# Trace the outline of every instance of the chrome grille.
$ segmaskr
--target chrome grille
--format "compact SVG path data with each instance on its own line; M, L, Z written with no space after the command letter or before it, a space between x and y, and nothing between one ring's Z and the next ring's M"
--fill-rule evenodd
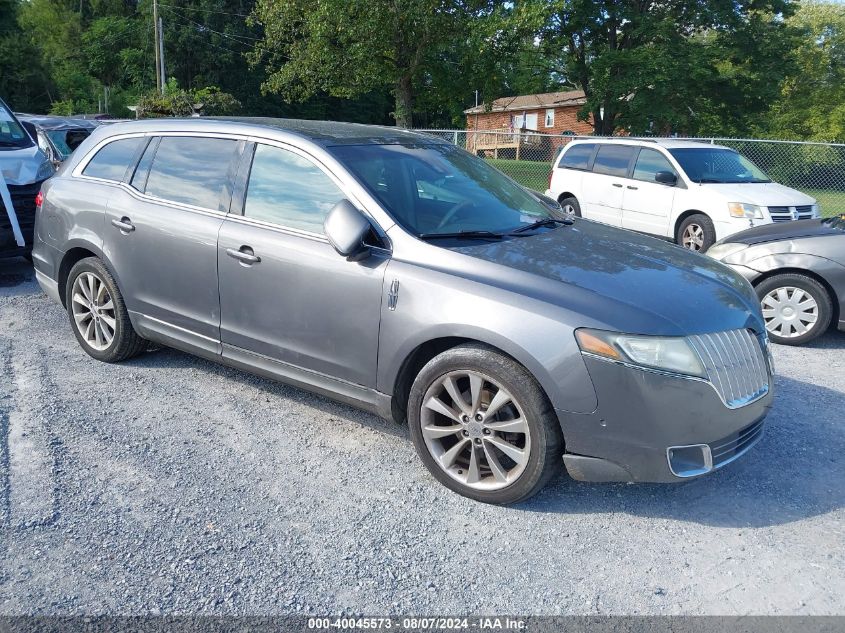
M709 444L711 451L713 467L715 468L722 466L735 459L749 449L762 437L764 423L762 419L741 430L713 443Z
M773 222L778 222L789 221L797 219L808 219L812 217L812 206L806 205L797 207L781 206L772 206L768 207L771 218Z
M704 366L709 380L726 406L730 408L739 408L765 395L769 389L769 374L766 357L760 340L751 330L740 329L729 331L690 336L689 340Z

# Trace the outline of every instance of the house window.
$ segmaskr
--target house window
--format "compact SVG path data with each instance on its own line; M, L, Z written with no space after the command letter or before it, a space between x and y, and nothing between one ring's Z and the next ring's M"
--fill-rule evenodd
M548 128L554 127L555 109L546 109L545 114L545 127Z

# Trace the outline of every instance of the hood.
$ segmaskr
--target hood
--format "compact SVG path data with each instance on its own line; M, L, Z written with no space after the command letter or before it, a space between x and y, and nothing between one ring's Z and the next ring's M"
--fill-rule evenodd
M631 333L676 336L751 327L759 332L763 329L758 300L749 283L731 269L705 256L648 236L577 218L576 223L524 237L452 247L453 251L497 265L486 273L485 283L511 287L512 291L556 304L593 321L590 326Z
M44 179L53 174L52 166L38 146L34 145L26 148L0 152L0 172L8 185L21 185L30 184Z
M841 235L845 234L841 228L837 228L828 221L821 219L809 219L795 221L781 222L763 225L742 231L726 238L719 243L739 243L751 245L768 242L818 236Z
M692 184L690 189L694 192L696 187L701 187L709 192L716 193L723 197L726 202L738 202L763 206L801 206L815 204L816 200L801 192L777 183L772 182L768 183L716 183Z

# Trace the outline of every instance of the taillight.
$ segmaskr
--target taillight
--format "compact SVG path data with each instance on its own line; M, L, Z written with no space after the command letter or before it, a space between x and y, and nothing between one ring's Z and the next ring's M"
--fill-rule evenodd
M44 199L43 195L41 191L39 191L35 198L35 203L36 207L41 207Z

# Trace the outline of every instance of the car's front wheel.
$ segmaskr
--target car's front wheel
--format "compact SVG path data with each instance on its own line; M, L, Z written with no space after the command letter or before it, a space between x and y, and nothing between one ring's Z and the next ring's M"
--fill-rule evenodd
M73 331L81 347L93 358L106 362L118 362L136 355L145 349L146 341L137 335L132 326L122 297L113 277L99 259L91 257L80 260L74 265L69 274L66 287L66 305Z
M707 215L701 214L693 214L683 220L678 229L676 237L676 243L690 250L700 252L704 252L712 246L716 240L716 234L714 225L712 221Z
M559 200L562 209L566 216L571 217L581 217L581 211L579 202L575 197L569 196L571 197L564 197Z
M763 280L756 288L769 337L773 342L786 345L801 345L809 342L828 330L832 316L832 302L826 289L816 280L806 275L795 273L786 273L773 276Z
M539 491L560 468L563 440L558 420L548 399L534 378L520 364L490 348L468 343L443 352L423 367L412 386L408 406L408 419L415 448L429 471L443 484L459 494L487 503L508 504L526 499Z

